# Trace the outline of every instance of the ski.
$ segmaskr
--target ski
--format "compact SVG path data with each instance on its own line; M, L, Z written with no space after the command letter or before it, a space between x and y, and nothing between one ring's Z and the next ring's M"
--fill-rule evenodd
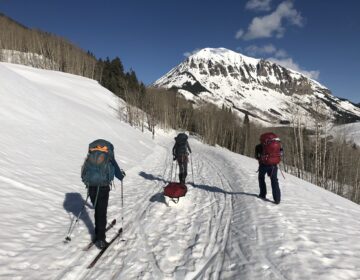
M100 251L93 260L88 266L87 269L89 269L93 267L104 253L111 245L122 233L123 229L121 227L116 234L110 241L108 245L102 249Z
M116 223L116 219L114 219L106 228L105 232L106 232L112 228L113 228ZM87 251L94 246L95 242L94 244L94 241L90 241L90 242L87 246L83 248L83 251Z

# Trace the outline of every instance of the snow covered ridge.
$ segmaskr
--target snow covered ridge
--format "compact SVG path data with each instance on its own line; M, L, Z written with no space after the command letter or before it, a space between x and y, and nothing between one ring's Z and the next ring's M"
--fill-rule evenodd
M52 280L145 279L178 280L207 279L252 280L273 279L360 280L360 206L325 190L287 174L285 180L279 175L282 197L281 205L258 199L257 164L255 160L218 147L210 147L190 138L195 184L188 184L188 194L175 207L168 207L163 203L162 188L170 177L174 135L158 131L155 141L150 135L119 121L117 110L120 100L94 80L61 72L38 69L16 64L0 63L0 214L0 279ZM103 138L113 142L117 161L127 174L124 180L124 235L108 249L96 265L90 270L86 268L98 252L96 248L83 252L94 231L93 208L88 204L72 236L71 244L63 244L72 217L78 214L86 197L86 191L80 179L80 171L89 142L97 138ZM117 225L106 234L109 241L121 226L121 198L120 183L116 181L116 188L110 192L108 215L109 220L117 218ZM272 199L269 184L267 198Z
M333 122L352 122L360 120L360 109L348 101L341 100L332 95L329 89L298 72L283 67L273 62L248 57L224 48L205 48L190 56L184 61L155 82L153 86L178 89L186 98L196 101L203 100L214 103L221 107L223 104L234 109L242 117L246 112L251 117L269 123L289 123L295 114L301 114L306 122L312 120L316 112L329 115Z

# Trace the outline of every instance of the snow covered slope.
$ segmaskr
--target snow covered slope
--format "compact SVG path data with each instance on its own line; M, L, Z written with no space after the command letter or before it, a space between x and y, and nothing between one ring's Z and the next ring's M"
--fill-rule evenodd
M0 279L241 279L321 279L325 280L360 279L360 234L360 206L285 173L286 179L280 178L283 199L280 205L257 199L257 161L220 148L204 145L193 139L190 140L195 184L188 184L188 195L177 204L167 207L161 194L162 188L171 176L173 135L162 133L153 141L150 134L144 134L118 120L116 110L118 102L113 95L94 81L85 78L53 71L41 70L23 66L0 63L0 186L1 190L0 203ZM89 242L93 228L93 209L88 205L70 244L62 244L72 217L78 213L87 194L80 180L80 168L86 153L88 143L97 138L106 138L114 143L117 160L127 173L124 183L124 235L103 256L92 270L85 269L98 251L95 247L84 253L81 249ZM109 239L120 226L121 203L120 184L116 182L118 187L110 193L108 219L118 218L119 224L107 234ZM188 179L192 181L191 170Z
M315 113L328 113L334 121L352 122L360 119L360 109L348 101L341 100L333 96L329 90L319 83L295 71L283 67L273 62L248 57L224 48L205 48L192 55L154 83L156 87L174 88L179 90L185 97L196 101L203 100L214 103L221 107L223 104L237 112L242 116L246 113L251 117L269 123L286 123L292 120L293 116L303 114L305 123L309 124Z
M338 137L346 139L346 140L356 144L359 146L360 146L360 122L356 122L358 123L345 124L345 125L336 126L332 128L331 133L336 137Z

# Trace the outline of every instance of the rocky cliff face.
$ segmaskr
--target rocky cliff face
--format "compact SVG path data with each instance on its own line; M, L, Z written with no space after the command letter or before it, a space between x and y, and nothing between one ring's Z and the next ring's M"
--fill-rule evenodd
M251 58L223 48L215 49L207 48L201 50L189 57L183 62L154 83L156 87L175 88L187 98L198 102L205 101L214 103L218 105L230 107L242 116L247 113L254 118L270 124L279 123L288 123L297 115L302 115L305 123L314 118L317 113L329 116L333 122L350 122L360 120L360 109L348 101L338 99L331 94L330 90L314 80L308 78L302 74L266 60Z

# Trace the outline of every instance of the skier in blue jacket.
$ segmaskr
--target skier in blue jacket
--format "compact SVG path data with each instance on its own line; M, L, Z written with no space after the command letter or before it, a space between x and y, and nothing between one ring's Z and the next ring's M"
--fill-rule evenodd
M95 217L95 236L94 241L98 248L105 248L108 244L105 233L107 222L107 211L111 181L101 179L102 173L91 176L91 172L96 173L97 169L87 168L86 164L90 155L88 157L84 164L82 172L82 177L85 184L87 184L89 195L95 210L94 219ZM103 139L99 139L89 144L89 154L96 151L99 155L94 155L92 162L100 162L105 156L109 156L109 161L110 167L105 169L108 171L110 169L114 171L114 176L121 181L122 181L126 174L119 166L116 161L114 155L114 146L109 142ZM94 183L96 182L104 182L102 183ZM96 180L91 178L96 178Z

